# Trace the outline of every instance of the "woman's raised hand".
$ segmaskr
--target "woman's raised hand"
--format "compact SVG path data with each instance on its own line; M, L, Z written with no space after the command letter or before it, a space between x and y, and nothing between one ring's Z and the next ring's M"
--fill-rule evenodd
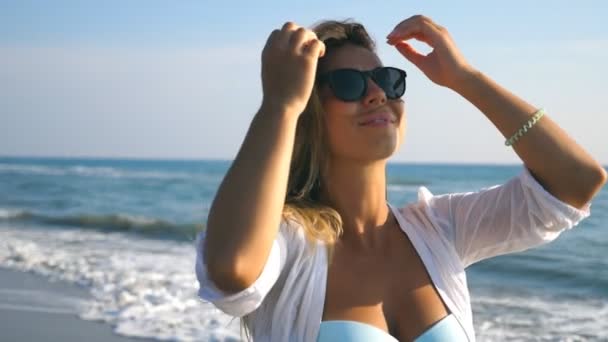
M421 70L430 80L439 85L453 89L458 86L460 82L466 79L474 70L466 61L456 46L449 33L445 28L432 21L430 18L420 15L415 15L399 23L387 37L387 43L394 46L402 55ZM415 39L424 42L434 49L431 53L424 55L415 50L411 45L405 42L410 39Z
M319 40L314 32L291 22L286 22L280 30L274 30L269 37L262 53L262 67L263 107L271 110L275 110L298 116L302 113L310 97L314 83L318 59L325 54L325 44Z

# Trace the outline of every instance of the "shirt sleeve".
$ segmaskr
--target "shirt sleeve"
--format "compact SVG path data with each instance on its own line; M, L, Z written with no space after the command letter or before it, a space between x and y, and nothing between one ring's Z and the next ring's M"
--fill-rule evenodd
M587 203L582 209L578 209L556 198L541 186L525 166L521 173L504 184L485 188L475 192L445 194L434 196L424 187L420 188L419 196L426 204L427 214L453 244L465 268L476 262L498 255L522 251L551 241L558 237L562 232L575 226L582 220L590 215L591 202Z
M205 237L205 231L201 232L197 235L196 244L196 260L195 271L199 285L198 296L203 300L211 303L219 309L229 315L237 317L241 317L248 314L258 308L277 280L285 264L287 256L287 246L286 235L284 231L285 222L282 221L278 234L273 242L269 256L260 275L251 286L237 293L227 293L217 288L213 282L209 279L206 265L203 255L203 244Z

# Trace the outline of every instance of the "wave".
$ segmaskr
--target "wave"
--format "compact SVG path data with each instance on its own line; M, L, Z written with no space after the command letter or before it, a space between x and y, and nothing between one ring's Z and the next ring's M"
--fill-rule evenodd
M398 192L417 192L420 186L427 186L431 183L421 179L410 178L396 177L388 177L387 182L387 187L389 191Z
M0 251L0 267L42 275L51 280L63 280L89 291L90 295L81 302L62 300L54 293L45 294L46 299L33 293L0 293L0 297L5 299L3 309L10 310L50 312L77 315L81 319L102 322L112 325L115 334L149 340L186 341L240 341L238 321L227 315L219 312L216 308L197 299L197 282L194 270L195 252L194 243L188 242L148 239L122 234L106 234L95 231L79 231L63 228L41 230L14 226L1 228ZM51 292L55 290L43 286L43 290Z
M390 184L386 187L389 191L400 192L416 192L418 189L420 185L394 185Z
M29 214L26 210L16 209L12 209L0 208L0 220L14 219L18 219L27 217Z
M391 177L389 176L387 180L387 184L389 185L396 186L426 186L430 185L431 182L426 180L411 178Z
M158 179L191 179L197 176L197 174L184 172L141 171L122 169L111 167L96 167L77 165L66 167L55 167L30 164L0 164L0 173L12 173L36 175L59 176L76 176L91 177L114 178L135 178Z
M0 208L0 222L4 221L15 222L31 222L46 225L74 227L85 229L91 229L114 232L119 231L135 232L158 237L192 241L195 237L204 227L202 223L189 223L181 224L167 221L161 219L122 213L101 215L95 214L82 214L59 216L52 216L19 209L6 209Z
M499 293L480 293L471 295L473 309L474 307L475 327L478 340L497 341L511 340L562 341L565 336L569 337L568 341L578 341L597 340L607 332L608 305L602 297L584 297L554 296L543 294L543 291L524 293L503 290Z

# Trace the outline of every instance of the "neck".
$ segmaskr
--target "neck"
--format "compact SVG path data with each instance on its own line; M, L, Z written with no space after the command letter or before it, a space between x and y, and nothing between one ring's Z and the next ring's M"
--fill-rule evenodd
M370 247L374 245L385 227L390 221L391 214L387 204L386 183L386 160L376 161L372 163L363 163L355 161L337 161L333 160L321 184L321 199L335 209L341 215L343 222L343 234L338 242L358 245L360 247Z

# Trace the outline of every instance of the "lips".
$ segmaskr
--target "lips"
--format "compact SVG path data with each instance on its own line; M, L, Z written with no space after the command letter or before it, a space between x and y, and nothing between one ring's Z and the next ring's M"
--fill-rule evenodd
M362 126L374 123L395 123L395 121L394 116L387 112L383 112L381 113L376 113L367 115L357 123L361 126Z

